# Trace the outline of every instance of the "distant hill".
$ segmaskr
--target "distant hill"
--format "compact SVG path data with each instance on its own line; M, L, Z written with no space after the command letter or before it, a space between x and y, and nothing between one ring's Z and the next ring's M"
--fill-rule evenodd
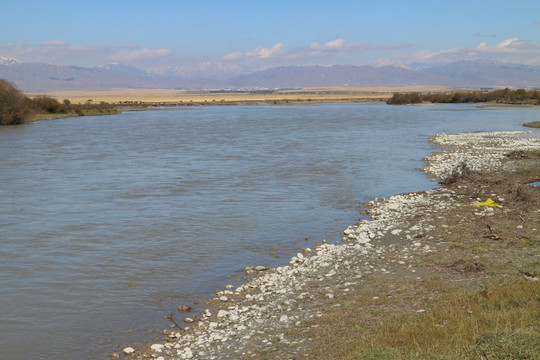
M516 64L509 64L480 61L459 61L447 65L428 68L421 71L424 73L436 75L451 79L459 80L460 86L465 87L507 86L524 87L540 87L540 66L531 66Z
M91 68L87 67L54 65L41 63L17 63L10 65L0 65L0 77L14 82L22 91L29 92L42 92L60 90L105 90L115 88L152 88L165 86L170 87L174 87L174 79L162 79L151 75L141 70L135 71L134 68L122 67L99 67Z
M137 68L117 64L100 67L63 66L40 63L23 63L11 58L0 57L0 77L13 82L24 92L41 92L65 90L106 90L116 88L135 88L201 89L216 88L292 88L315 87L375 87L408 86L477 87L540 87L540 67L523 65L476 61L464 61L417 70L396 66L377 67L369 65L360 66L346 65L318 66L293 66L277 67L247 75L231 77L227 80L199 79L188 79L175 76L162 76L148 73Z
M341 65L332 66L301 66L277 67L262 72L231 78L228 82L237 87L260 87L279 88L312 87L346 86L355 87L398 86L417 85L430 85L453 86L459 83L435 74L425 73L400 67L392 66L376 67L368 65L363 66Z
M326 67L321 66L287 67L277 67L265 71L233 78L228 81L238 87L269 87L274 88L332 86L368 87L381 86L410 86L414 85L456 87L495 87L499 86L522 87L540 87L540 67L515 64L509 64L474 61L461 61L442 66L431 67L420 70L415 70L394 66L375 67L368 65L363 66L337 65Z

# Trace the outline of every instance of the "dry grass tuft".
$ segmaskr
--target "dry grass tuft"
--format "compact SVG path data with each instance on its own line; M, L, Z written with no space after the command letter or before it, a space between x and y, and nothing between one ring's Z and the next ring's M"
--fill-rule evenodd
M447 356L459 358L494 358L533 359L540 346L540 337L532 335L540 332L540 283L526 280L518 280L503 286L490 286L479 292L472 295L461 289L455 291L429 311L423 313L406 314L384 323L371 335L361 341L349 359L369 358L368 353L378 354L386 351L400 356L390 358L412 358L412 355L420 355L425 358L432 357Z

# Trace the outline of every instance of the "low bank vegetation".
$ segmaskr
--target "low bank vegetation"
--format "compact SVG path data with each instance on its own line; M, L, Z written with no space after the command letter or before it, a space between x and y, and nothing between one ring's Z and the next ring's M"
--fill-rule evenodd
M346 359L385 358L418 359L438 358L453 359L535 359L540 343L538 336L540 315L538 284L529 280L516 280L504 285L494 284L487 285L485 289L473 294L461 289L452 291L431 310L420 316L416 313L399 316L382 324L362 340Z
M8 81L0 79L0 125L13 125L22 124L26 121L54 117L59 117L97 115L101 115L118 113L117 108L113 105L107 104L103 102L96 104L89 103L85 104L73 104L67 99L60 102L56 99L49 96L43 95L32 98L26 96L16 88L13 84Z
M524 89L511 90L507 88L501 90L464 92L442 93L427 93L423 94L414 92L410 93L395 93L386 103L392 105L414 104L425 103L484 103L489 102L493 103L516 104L523 104L540 105L540 93L536 90L532 90L528 91Z

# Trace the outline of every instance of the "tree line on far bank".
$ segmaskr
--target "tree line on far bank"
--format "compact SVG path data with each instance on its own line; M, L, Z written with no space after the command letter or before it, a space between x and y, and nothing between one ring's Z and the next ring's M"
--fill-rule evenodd
M386 103L390 105L417 104L425 102L436 103L469 103L492 102L510 104L525 104L540 105L540 92L536 90L528 90L523 89L511 90L507 88L500 90L464 92L442 93L426 93L424 94L415 92L407 93L394 93L392 97Z
M22 124L31 116L37 114L45 115L48 114L64 114L67 116L79 116L116 113L117 109L113 106L105 103L95 104L73 104L67 99L60 102L56 99L49 96L43 95L31 98L25 95L15 87L15 85L6 80L0 79L0 125L11 125Z

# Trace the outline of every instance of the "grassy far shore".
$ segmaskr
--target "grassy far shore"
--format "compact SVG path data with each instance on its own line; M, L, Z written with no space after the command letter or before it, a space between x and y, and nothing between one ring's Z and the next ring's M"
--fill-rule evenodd
M69 99L65 99L61 102L57 99L47 95L27 96L20 91L11 83L5 80L0 79L0 125L17 125L37 120L67 117L95 115L106 115L120 112L116 106L102 102L98 104L87 103L83 104L72 104Z

